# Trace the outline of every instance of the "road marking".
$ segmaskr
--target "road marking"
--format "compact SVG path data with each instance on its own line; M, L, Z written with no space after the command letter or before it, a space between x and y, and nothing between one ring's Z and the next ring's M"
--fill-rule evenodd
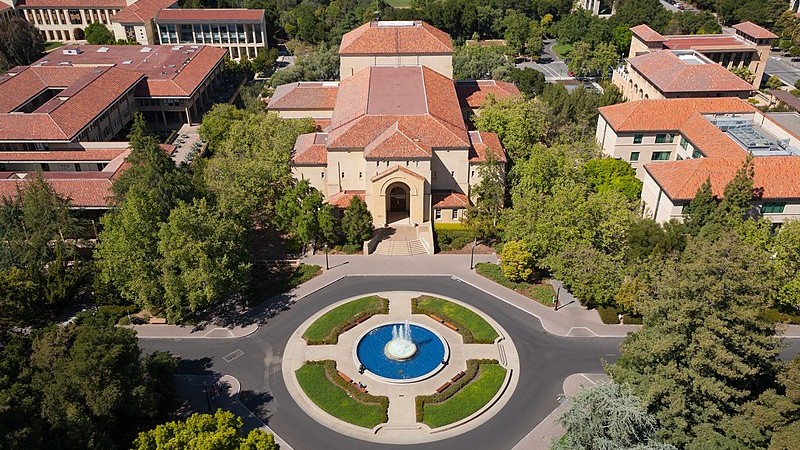
M244 355L243 351L239 349L238 349L234 351L224 356L223 355L223 360L229 363L238 358Z

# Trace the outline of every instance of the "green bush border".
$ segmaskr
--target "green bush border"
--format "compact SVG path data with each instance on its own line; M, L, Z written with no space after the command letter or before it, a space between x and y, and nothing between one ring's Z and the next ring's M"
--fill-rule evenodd
M422 314L427 315L432 314L437 316L454 325L458 328L458 332L462 337L465 344L475 343L484 344L489 344L494 343L495 339L500 336L496 329L487 321L482 317L470 309L456 303L438 297L426 295L422 295L411 299L412 314ZM419 300L432 299L450 303L469 312L469 313L474 314L482 320L493 331L494 336L491 340L485 339L476 339L471 329L463 322L439 309L425 307L419 304Z
M365 320L375 315L382 314L388 314L389 310L389 303L388 299L375 295L355 299L337 306L316 319L306 330L303 335L303 339L305 339L308 345L333 345L337 344L339 335L347 328L352 325ZM380 305L375 305L372 307L359 311L347 320L333 327L325 338L321 339L308 339L307 334L308 330L327 315L333 313L336 309L354 302L372 298L380 301Z
M335 360L321 360L319 361L306 361L304 365L319 365L323 367L326 378L334 385L343 390L346 394L357 402L366 406L379 406L381 409L381 422L375 425L388 422L388 411L389 399L385 396L377 396L367 393L363 393L357 390L352 384L348 383L338 375L338 371ZM326 410L330 414L340 419L358 426L363 426L346 420L339 416ZM318 404L319 407L325 410L323 406Z
M551 285L543 283L513 282L507 279L503 274L500 265L488 262L476 263L476 273L494 282L521 294L545 306L554 307L553 298L556 292Z
M494 359L471 359L466 361L467 367L465 374L460 379L453 383L446 389L440 393L435 393L430 395L418 396L415 398L416 412L416 420L420 423L424 423L424 409L426 405L442 403L448 400L478 377L481 365L493 364L499 366L499 362Z
M613 325L620 324L618 317L620 313L624 314L623 323L626 325L642 325L642 316L635 316L624 312L620 307L608 307L602 306L597 308L598 313L603 323Z

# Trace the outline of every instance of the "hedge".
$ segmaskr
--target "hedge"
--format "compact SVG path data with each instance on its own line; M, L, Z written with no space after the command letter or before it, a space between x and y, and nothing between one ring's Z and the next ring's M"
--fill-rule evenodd
M315 320L306 330L303 335L308 345L332 345L338 343L338 336L351 325L362 321L374 315L381 314L388 314L388 299L377 296L369 296L348 302L338 306L327 312Z
M480 372L481 365L499 365L498 361L493 359L471 359L466 361L467 367L464 375L442 392L429 395L417 396L415 400L416 410L416 420L421 423L425 423L424 410L426 405L431 405L443 403L450 399L468 385L477 379ZM464 417L475 412L473 411L467 413ZM492 397L497 393L492 392Z
M488 323L485 319L473 311L458 304L442 299L429 296L423 295L412 299L412 314L416 314L435 315L454 325L458 328L458 332L462 337L465 344L474 343L492 344L499 335L492 325Z
M435 223L434 226L436 244L438 251L460 250L475 239L475 232L460 223Z

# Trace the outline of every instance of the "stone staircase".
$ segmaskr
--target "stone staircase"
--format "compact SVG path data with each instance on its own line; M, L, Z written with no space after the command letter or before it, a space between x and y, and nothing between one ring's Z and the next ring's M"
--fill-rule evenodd
M379 242L374 253L376 254L392 256L410 256L428 253L427 252L425 247L419 238L414 239L402 240L394 239L390 239Z

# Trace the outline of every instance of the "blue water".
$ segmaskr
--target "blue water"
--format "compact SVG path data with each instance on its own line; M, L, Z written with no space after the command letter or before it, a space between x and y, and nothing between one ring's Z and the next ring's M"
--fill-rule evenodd
M388 324L376 328L365 335L357 345L357 356L360 362L371 372L382 377L392 379L410 379L422 376L436 369L443 360L445 353L444 345L438 337L427 329L416 325L410 325L412 340L417 348L415 355L405 361L395 361L385 356L384 347L392 339L392 327L403 324Z

